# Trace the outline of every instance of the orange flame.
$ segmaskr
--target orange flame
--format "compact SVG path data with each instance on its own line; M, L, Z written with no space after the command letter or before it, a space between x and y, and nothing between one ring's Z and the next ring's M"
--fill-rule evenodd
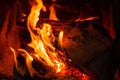
M26 64L29 72L31 76L32 77L33 77L35 73L34 69L33 69L31 64L32 64L33 59L32 56L30 56L28 52L26 50L22 49L17 49L20 51L24 53L25 53L26 59Z
M63 35L63 31L62 31L59 33L58 42L60 46L61 48L62 46L62 41Z
M42 0L36 0L37 4L34 4L31 9L31 11L28 17L27 24L28 31L30 32L31 39L31 43L30 43L27 45L34 49L34 54L33 54L38 60L44 64L46 64L52 68L53 68L54 72L58 73L62 71L61 70L65 68L65 64L62 60L60 56L59 58L59 53L57 52L55 46L54 48L53 43L55 40L55 36L53 35L51 25L49 24L44 23L41 29L37 27L36 26L39 19L40 14L40 10L43 9L45 10L46 9L44 5L43 4ZM32 77L34 76L35 72L34 68L32 66L33 57L30 54L32 53L28 53L27 50L22 49L18 49L18 51L22 52L24 57L25 57L26 61L26 65L31 76ZM14 58L16 67L19 72L23 75L24 75L25 71L22 71L22 68L19 68L18 64L15 50L12 48L10 48L11 50L14 54ZM53 5L51 8L50 19L54 19L57 20L57 17L55 17L55 11L53 7ZM62 43L63 31L61 31L58 38L59 39L58 42L59 46L62 46Z
M18 63L16 57L17 59L16 54L16 53L14 49L10 47L10 50L13 52L15 64L16 69L18 70Z
M27 25L29 30L30 30L29 27L32 27L34 29L39 19L40 12L39 12L42 8L43 7L43 3L42 0L36 0L37 4L34 4L31 9L31 11L28 17L28 22L27 20L28 25Z
M50 20L54 20L59 21L59 20L56 16L56 12L54 8L54 5L50 6L49 10L50 8L50 14L49 18Z
M33 5L33 6L31 10L30 15L28 17L28 29L30 33L31 37L31 43L27 45L33 48L35 52L35 53L39 54L35 57L38 58L39 58L39 60L43 63L48 65L52 67L55 71L57 73L61 71L61 69L65 67L65 65L61 59L60 59L58 54L55 49L56 49L53 45L52 43L55 41L55 36L53 35L51 25L49 24L44 23L42 29L41 29L37 27L36 26L37 22L39 19L40 11L44 5L43 6L42 0L35 0L37 1L37 5ZM57 19L53 13L55 13L53 6L51 7L51 11L50 15L54 15L50 17L50 19L54 19L58 20ZM61 35L59 42L61 42L60 45L62 45L62 41L61 43L63 33L59 34ZM36 32L36 33L34 32L35 30Z
M33 59L32 56L30 56L28 52L26 50L22 49L17 49L20 51L26 54L23 55L26 57L26 64L29 72L32 78L35 73L34 69L33 69L31 64L32 64ZM25 71L18 62L17 60L16 51L12 48L10 46L10 49L13 53L14 54L15 66L18 72L23 76L24 76L25 72Z

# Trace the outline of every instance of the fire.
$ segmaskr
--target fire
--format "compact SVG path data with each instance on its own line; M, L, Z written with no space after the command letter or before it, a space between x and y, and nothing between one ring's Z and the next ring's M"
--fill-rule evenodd
M36 28L37 31L37 35L35 35L35 34L31 32L31 34L32 42L29 44L27 45L33 48L36 54L37 53L39 56L40 61L44 62L43 63L48 65L54 68L56 68L56 72L60 72L61 69L59 68L63 68L61 67L66 66L64 64L60 59L57 52L56 53L56 48L51 44L55 41L55 37L52 33L52 30L51 25L47 24L43 24L43 28L42 29L38 29Z
M11 52L12 51L14 56L15 66L17 69L18 71L18 63L16 57L17 59L16 54L16 53L14 49L10 47Z
M56 16L56 12L54 8L54 4L51 6L50 6L49 10L50 8L50 14L49 18L50 20L54 20L59 21L57 17Z
M62 41L63 35L63 31L62 31L59 33L58 42L60 46L61 48L62 46Z
M39 11L41 10L44 5L43 6L42 0L36 0L36 4L35 4L32 6L31 11L29 15L28 19L27 23L28 21L28 26L27 24L29 31L30 29L29 28L30 26L34 29L39 19L39 15L40 15Z
M28 69L31 76L32 76L32 78L35 73L34 69L33 69L31 64L32 64L33 59L32 56L29 55L29 54L26 50L22 49L17 49L20 51L24 53L25 53L26 60L26 64Z
M35 73L35 70L33 69L32 64L33 59L34 59L32 55L37 58L40 62L46 65L46 64L52 68L56 74L61 72L62 69L65 69L66 64L65 66L64 60L63 62L60 56L59 58L59 53L57 52L55 47L53 45L53 41L54 43L56 39L53 33L52 32L52 28L50 24L44 23L43 22L42 28L38 27L36 27L37 23L39 19L40 14L40 10L43 9L45 10L45 6L43 4L42 0L36 0L36 4L33 5L31 9L31 11L28 17L27 24L28 31L30 32L31 39L31 43L28 44L28 46L34 49L34 53L28 53L27 50L22 49L18 49L18 51L22 52L25 57L26 61L26 65L28 69L31 76L32 78ZM58 20L56 16L55 11L53 6L51 6L50 9L50 19L53 19ZM58 38L58 42L59 42L58 44L61 48L62 44L63 31L61 31ZM13 48L9 48L13 51L15 59L16 68L18 69L16 57L16 53L14 49Z
M30 44L27 44L34 49L36 54L37 52L39 56L39 60L40 58L42 62L45 63L50 66L54 68L52 69L55 69L56 72L60 72L61 71L61 67L62 69L65 65L59 57L57 52L55 50L56 48L51 44L55 41L55 37L52 33L52 29L50 24L48 24L44 23L42 29L38 28L36 28L36 24L38 20L39 16L40 9L42 8L42 4L43 5L41 0L40 1L36 1L38 2L38 6L37 6L38 8L34 8L34 6L33 7L30 14L28 18L28 29L30 33L32 41ZM33 30L36 30L37 34L33 33L32 29ZM35 15L36 18L34 18L34 21L32 17L34 16ZM32 14L32 13L36 13L36 14ZM36 4L35 6L36 7ZM32 25L33 24L35 25ZM32 26L34 27L31 27ZM45 61L42 61L43 60Z
M27 45L31 47L34 49L35 53L37 53L39 57L39 59L41 62L50 66L54 69L55 69L56 74L57 73L61 71L61 69L65 67L65 65L61 59L59 57L58 53L56 52L56 48L54 47L52 43L55 41L55 36L53 35L51 25L49 24L44 23L42 27L42 29L41 29L37 27L36 26L37 22L39 19L40 11L44 5L43 6L42 0L36 0L37 4L38 5L33 5L29 16L28 17L28 29L30 33L31 37L31 41L32 40L30 44ZM51 6L51 8L50 19L58 19L55 16L56 15L52 13L55 13L53 6ZM62 37L60 38L61 40L58 42L61 42L60 44L63 42L61 41L62 39ZM36 33L35 33L32 31L36 31ZM53 14L54 16L51 16Z

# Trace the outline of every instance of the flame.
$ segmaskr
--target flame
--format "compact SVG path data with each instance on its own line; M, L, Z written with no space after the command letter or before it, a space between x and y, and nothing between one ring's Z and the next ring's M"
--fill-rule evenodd
M24 53L23 55L26 57L26 64L29 72L31 76L32 78L35 73L34 69L33 69L31 64L32 64L33 59L26 50L22 49L18 49L18 51L20 51ZM16 51L12 48L10 46L10 50L13 52L14 56L15 66L18 72L23 76L24 76L25 72L25 71L18 62L17 60Z
M24 53L25 53L26 60L26 64L29 72L31 76L32 77L33 77L35 73L34 69L33 69L31 64L32 64L33 59L32 56L30 56L28 52L26 50L22 49L17 49L20 51Z
M62 43L63 35L63 31L62 31L59 33L58 42L60 46L61 47L62 47Z
M28 17L28 22L27 20L28 26L27 24L28 28L30 26L34 29L39 19L40 12L39 12L42 8L46 8L42 6L44 6L42 0L36 0L36 3L38 4L34 4L31 9L31 11ZM30 30L30 29L29 28L29 30Z
M27 50L23 49L18 49L18 51L20 51L25 58L26 62L26 66L29 72L31 77L33 77L35 73L35 71L33 67L32 66L32 61L34 60L33 56L39 60L41 62L46 65L50 66L54 71L52 72L60 73L62 69L65 69L66 67L65 63L64 62L59 55L59 52L57 52L55 46L54 48L53 43L55 40L56 39L52 32L52 28L50 24L44 23L43 22L42 28L36 27L37 23L39 19L40 14L40 10L42 9L46 10L45 6L43 4L42 0L36 0L36 4L33 5L31 9L31 11L28 17L27 24L28 31L30 32L31 40L31 42L27 45L34 49L34 51L31 56L30 54L32 53L28 53ZM16 53L14 49L10 47L10 48L14 55L15 65L18 71L23 75L25 74L25 71L22 71L22 68L18 68L21 66L17 66L20 64L17 61ZM56 16L54 15L56 14L53 6L51 6L50 9L51 10L50 15L50 19L58 20ZM58 42L59 46L62 46L62 43L63 31L61 31L58 38L59 39Z
M39 32L37 34L39 35L31 34L32 38L32 42L29 44L27 45L33 48L35 52L35 53L39 54L37 55L37 59L39 55L39 60L43 62L43 63L48 65L54 68L56 68L56 71L57 73L61 71L61 69L59 69L64 67L62 66L66 66L64 64L60 59L58 55L58 54L55 49L56 49L52 44L53 41L54 43L55 39L55 38L53 34L52 33L51 25L47 24L43 24L43 28L41 29L36 29L40 31L36 31ZM60 38L61 40L58 41L61 41L62 39L62 33L61 32L61 36Z
M16 57L17 59L16 54L16 53L14 49L10 47L10 50L13 52L15 64L15 65L18 70L18 63Z
M31 38L31 43L27 45L33 48L35 53L39 54L34 56L36 56L36 58L37 58L44 64L46 64L53 68L54 69L56 73L60 72L65 66L64 62L61 60L58 54L58 52L56 52L56 48L54 47L52 43L55 41L55 36L53 35L51 25L49 24L44 23L42 27L42 29L41 29L37 27L36 28L37 21L38 23L40 13L39 13L43 6L44 6L42 2L42 0L36 0L37 4L38 5L33 5L29 16L28 15L28 20L27 24L29 32L30 32ZM50 15L50 19L53 19L58 20L56 16L55 18L55 11L52 5L50 9L51 10ZM60 37L59 43L60 41L60 45L62 45L62 41L61 43L63 33L61 31L60 35L59 39ZM32 58L30 57L28 56L29 57L27 58ZM25 52L26 53L28 54L29 53ZM31 60L33 59L29 59ZM35 31L37 32L34 32ZM29 64L29 61L28 62Z
M54 20L59 21L59 20L56 16L56 12L54 8L54 5L50 6L49 10L50 8L50 14L49 18L50 20Z

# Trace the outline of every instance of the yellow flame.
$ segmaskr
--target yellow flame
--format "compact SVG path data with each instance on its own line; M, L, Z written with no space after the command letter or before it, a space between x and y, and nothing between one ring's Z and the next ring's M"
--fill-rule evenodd
M21 66L17 60L16 51L11 47L10 46L10 50L13 52L15 64L16 70L23 76L24 76L26 71L25 68L24 70L22 66L21 68Z
M59 63L59 62L55 60L56 64L57 64L57 68L56 72L59 73L61 70L62 69L66 66L62 63Z
M26 60L26 64L29 72L31 76L32 78L35 73L34 69L32 67L32 63L33 59L26 50L22 49L17 49L20 51L24 53L25 53ZM18 63L15 50L14 49L10 47L10 50L13 52L14 56L15 66L18 72L23 76L24 76L25 72L24 68L23 70L20 64Z
M51 26L48 24L43 24L43 28L42 29L38 29L39 31L38 30L39 34L38 32L39 35L37 35L31 34L33 35L32 38L32 42L29 44L28 45L34 49L35 53L38 53L37 57L37 59L39 55L40 58L39 59L43 58L42 59L45 61L42 63L45 63L50 66L53 67L54 67L54 70L56 67L56 71L57 73L61 71L61 69L59 69L64 67L62 66L66 67L65 66L58 56L58 54L55 50L55 48L52 44L52 43L55 39L54 35L52 33ZM59 40L60 38L59 43L60 41L62 46L62 41L63 31L61 33L60 31ZM41 60L39 60L41 61L43 60Z
M32 56L30 56L28 52L26 50L22 49L17 49L20 51L26 54L26 64L29 72L32 78L34 76L35 72L32 66L32 62L33 60Z
M37 23L39 19L40 12L41 8L42 10L43 4L42 0L36 0L37 4L35 4L32 6L30 14L29 13L27 24L28 22L28 27L32 27L34 29L35 28Z
M65 67L65 65L59 57L58 53L55 50L55 48L52 43L55 41L55 36L53 35L51 25L49 24L44 23L42 29L41 29L37 27L36 26L37 23L39 19L40 13L40 11L44 5L43 6L42 0L36 0L37 4L32 6L32 8L29 16L28 17L28 21L27 23L28 29L30 33L31 37L31 43L27 45L33 48L35 52L36 53L39 55L35 55L38 60L42 61L42 63L46 64L52 67L56 72L60 72L63 67ZM58 20L57 19L56 15L55 17L56 14L53 6L51 6L50 9L51 10L50 13L50 19ZM62 41L62 37L63 33L61 31L60 36L60 41L58 42L61 42L60 44L62 45L61 39ZM31 57L28 56L28 59L29 57L31 62L32 61ZM28 55L28 53L23 50L21 51L23 51ZM28 61L29 64L29 59ZM34 32L35 31L37 32Z
M16 53L14 49L10 47L10 50L13 52L15 64L15 65L18 70L18 63L16 57L17 59L16 54Z
M54 69L56 73L59 73L64 67L65 69L65 64L61 59L61 57L59 57L59 53L55 51L57 50L56 49L53 45L54 40L55 42L55 36L53 35L51 25L49 24L44 23L42 27L42 29L41 29L37 27L36 26L39 19L40 14L40 10L43 9L45 10L46 9L44 5L43 4L42 0L36 0L37 4L34 4L31 9L31 11L28 17L27 24L28 31L30 32L31 39L31 43L30 43L27 45L34 49L34 57L35 57L39 60L44 64L48 65L49 66ZM23 55L26 59L26 65L27 67L31 77L33 77L35 73L35 71L33 67L32 66L33 57L27 52L27 50L22 49L18 49L18 51L22 52ZM22 70L22 68L19 68L16 57L16 53L14 49L12 48L10 48L11 50L14 54L14 58L16 66L16 67L20 73ZM56 19L58 18L54 15L56 14L53 6L49 9L51 9L50 16L51 16L50 19L58 20ZM59 39L58 43L61 47L62 45L62 43L63 31L61 31L58 38ZM21 72L23 73L24 72L25 74L25 71Z
M58 42L60 46L61 47L62 47L62 43L63 35L63 31L62 31L59 33Z

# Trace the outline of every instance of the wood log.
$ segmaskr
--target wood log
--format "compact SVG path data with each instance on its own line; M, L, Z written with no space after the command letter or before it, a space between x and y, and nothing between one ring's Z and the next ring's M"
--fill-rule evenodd
M17 80L22 80L20 79L25 80L31 80L29 79L36 80L96 80L96 79L92 77L94 76L87 75L87 73L83 70L79 67L81 66L74 67L76 66L72 64L73 65L68 65L68 68L67 68L63 70L59 73L55 74L56 73L52 70L53 69L48 66L44 64L43 64L39 61L35 59L34 59L32 63L33 68L36 72L34 76L32 78L30 75L28 71L26 70L25 74L23 75L22 76L16 68L15 66L14 71L14 79ZM21 60L19 60L19 63L21 63ZM20 66L23 67L24 66L25 68L25 65ZM17 56L19 57L22 55Z

